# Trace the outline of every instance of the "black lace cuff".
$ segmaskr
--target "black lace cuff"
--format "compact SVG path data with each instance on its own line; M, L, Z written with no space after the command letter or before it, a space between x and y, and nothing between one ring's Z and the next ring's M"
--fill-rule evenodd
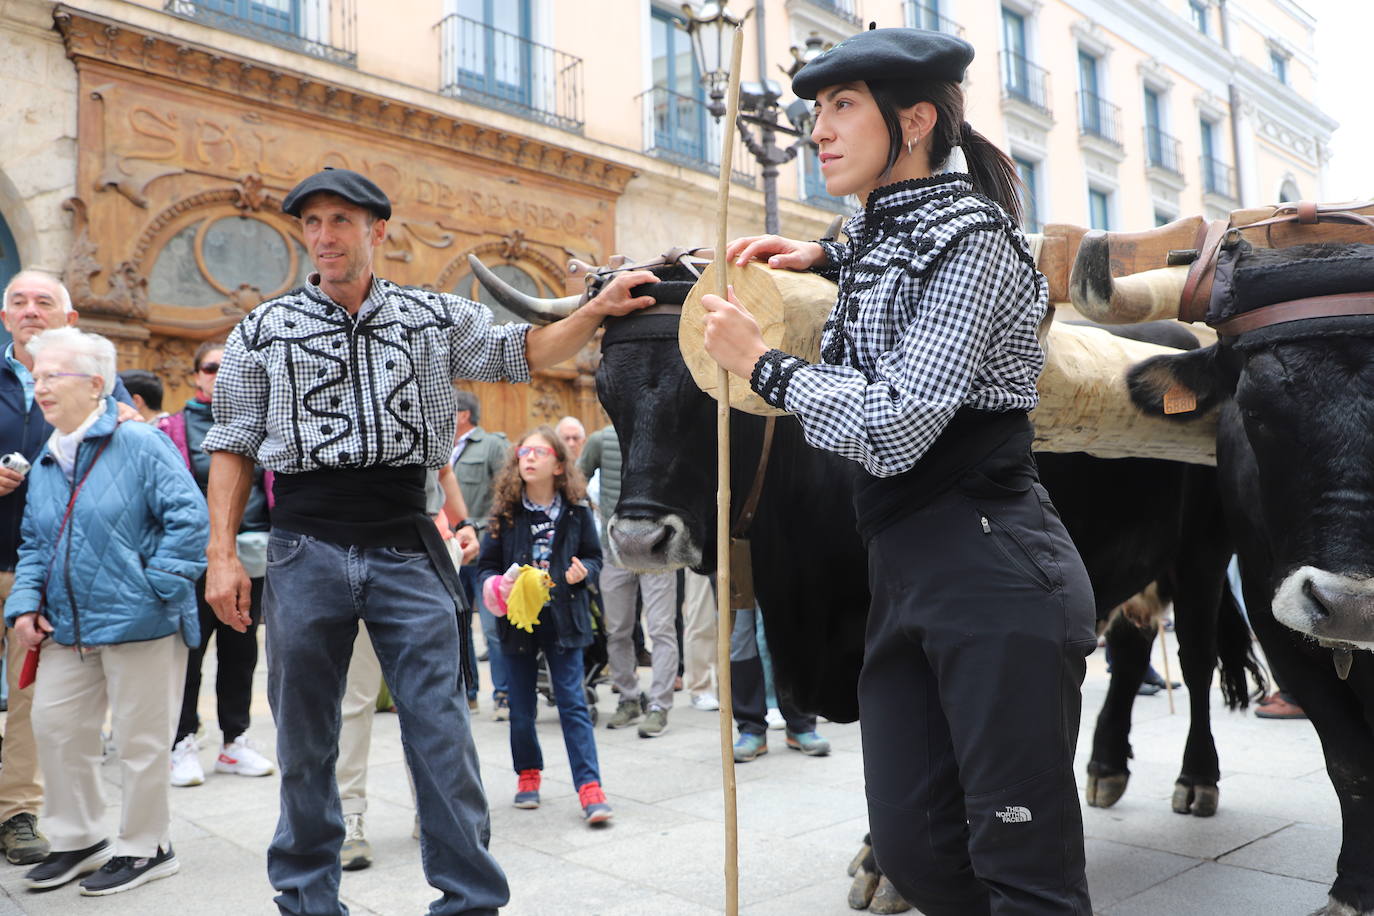
M771 349L764 353L755 364L750 380L751 388L768 404L779 409L785 410L785 396L791 376L799 368L808 364L805 361L776 349Z
M838 283L845 247L831 239L823 239L818 241L826 255L826 263L812 268L812 272Z

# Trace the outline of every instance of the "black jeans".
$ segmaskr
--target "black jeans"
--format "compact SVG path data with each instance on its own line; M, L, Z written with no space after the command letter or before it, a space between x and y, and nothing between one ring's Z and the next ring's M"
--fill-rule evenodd
M1072 771L1087 654L1095 648L1093 596L1085 569L1044 489L1037 485L1024 493L981 498L953 490L878 534L870 544L869 571L873 597L859 690L866 783L873 844L879 865L903 897L929 916L1091 914L1085 875L1081 813Z
M264 578L251 579L251 622L246 632L240 633L221 622L205 599L205 580L203 576L195 583L201 634L201 645L190 650L181 712L176 737L177 741L198 731L200 723L197 707L201 683L202 662L211 636L216 636L217 655L216 693L218 722L225 742L234 741L249 728L253 676L258 658L257 629L261 621Z

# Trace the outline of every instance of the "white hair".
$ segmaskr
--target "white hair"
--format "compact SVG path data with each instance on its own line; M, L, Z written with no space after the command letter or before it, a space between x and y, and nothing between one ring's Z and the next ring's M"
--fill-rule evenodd
M0 310L7 308L10 300L10 295L13 288L22 281L41 280L51 284L55 289L57 298L62 307L64 313L72 311L72 303L69 292L65 286L58 277L44 270L30 268L21 271L13 276L4 289L3 298L0 302Z
M109 396L113 391L116 378L116 353L114 345L105 337L95 334L83 332L73 327L46 330L29 341L26 348L35 358L45 351L60 351L68 354L71 366L78 371L101 377L103 384L103 394Z
M581 421L577 418L572 416L566 416L559 420L555 427L555 431L558 432L566 425L575 425L585 436L586 432L585 428Z

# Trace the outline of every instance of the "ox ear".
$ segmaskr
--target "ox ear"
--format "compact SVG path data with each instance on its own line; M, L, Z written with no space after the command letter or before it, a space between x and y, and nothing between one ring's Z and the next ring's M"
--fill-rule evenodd
M1183 353L1152 357L1130 368L1127 374L1127 383L1132 401L1137 408L1148 414L1184 421L1205 415L1233 394L1235 380L1226 373L1217 344Z

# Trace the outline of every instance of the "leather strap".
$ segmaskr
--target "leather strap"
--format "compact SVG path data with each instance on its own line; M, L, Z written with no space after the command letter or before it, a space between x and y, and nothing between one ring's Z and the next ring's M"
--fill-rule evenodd
M777 417L769 416L766 420L763 436L762 449L750 490L738 516L733 525L730 535L732 540L740 538L748 531L756 512L770 457Z
M1199 228L1197 248L1200 255L1190 267L1180 299L1179 320L1186 322L1204 321L1210 300L1214 276L1221 243L1229 227L1229 220L1222 219L1212 221Z
M1217 333L1222 336L1236 336L1262 327L1311 318L1374 315L1374 292L1364 293L1331 295L1294 300L1262 307L1239 315L1214 326Z

